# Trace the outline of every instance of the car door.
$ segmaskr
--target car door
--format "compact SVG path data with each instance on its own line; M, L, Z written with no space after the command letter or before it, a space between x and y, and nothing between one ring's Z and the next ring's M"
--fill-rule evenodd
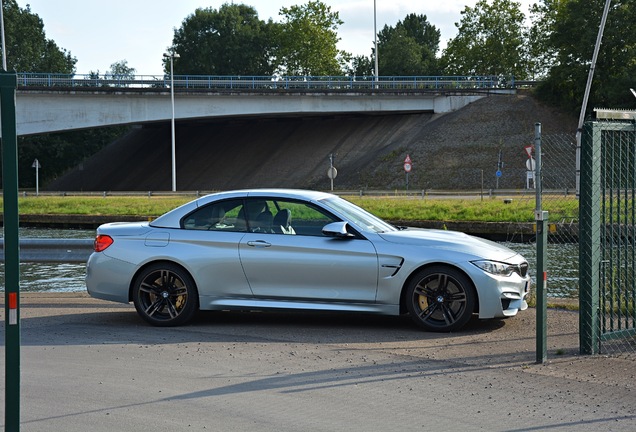
M259 227L259 232L248 232L241 240L239 247L240 260L253 293L255 297L286 300L341 302L375 302L378 279L378 259L373 243L360 237L346 239L327 237L322 234L322 227L338 219L307 203L284 201L268 201L267 210L273 213L286 212L286 220L291 213L291 222L288 227L275 226L265 230Z
M171 244L173 255L177 256L186 264L197 284L203 307L219 298L237 297L252 298L252 293L246 278L239 258L238 247L240 241L247 231L243 217L238 214L243 206L243 199L234 199L214 203L199 208L182 219L182 229L172 233Z

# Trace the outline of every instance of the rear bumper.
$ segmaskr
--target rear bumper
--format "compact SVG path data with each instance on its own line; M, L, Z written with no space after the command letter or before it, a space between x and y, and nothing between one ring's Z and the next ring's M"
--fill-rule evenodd
M95 298L117 302L125 303L129 303L130 299L129 292L131 282L130 278L135 272L135 267L129 263L111 258L101 253L92 253L87 261L86 278L86 286L89 295Z

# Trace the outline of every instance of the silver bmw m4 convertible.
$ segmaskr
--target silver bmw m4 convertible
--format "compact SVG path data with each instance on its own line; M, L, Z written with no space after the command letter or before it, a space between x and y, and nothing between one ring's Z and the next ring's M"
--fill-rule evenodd
M496 243L459 232L395 227L336 195L313 191L274 189L256 189L217 193L198 198L171 211L150 222L104 224L97 229L94 250L87 263L86 285L89 294L95 298L126 303L133 302L138 313L148 323L158 326L181 325L191 320L198 310L308 310L374 313L395 315L408 313L416 324L425 330L445 332L460 329L476 313L480 319L510 317L527 308L526 297L530 284L527 261L519 254Z

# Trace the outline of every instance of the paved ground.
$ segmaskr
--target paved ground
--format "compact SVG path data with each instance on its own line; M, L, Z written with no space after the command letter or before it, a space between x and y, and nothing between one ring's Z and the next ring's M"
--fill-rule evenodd
M578 357L577 315L572 312L549 310L549 363L542 365L535 364L534 310L529 310L514 319L470 323L465 330L452 334L423 333L404 318L323 314L203 313L192 326L164 329L146 326L137 317L133 307L94 300L80 294L22 294L21 417L23 431L232 431L387 431L398 430L475 431L636 431L636 358L627 356ZM4 425L4 403L0 408Z

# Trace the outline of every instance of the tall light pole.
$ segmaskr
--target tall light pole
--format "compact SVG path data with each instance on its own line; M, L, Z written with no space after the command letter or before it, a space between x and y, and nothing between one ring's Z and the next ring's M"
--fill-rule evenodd
M180 56L172 50L168 53L164 53L163 56L170 59L170 71L171 93L171 105L172 109L171 124L171 138L172 160L172 191L175 192L176 190L176 153L175 130L175 116L174 93L174 79L173 66L174 58L179 58Z
M0 39L2 47L2 70L7 72L7 63L6 50L5 35L4 24L3 5L3 1L0 0Z
M374 34L375 56L375 72L376 82L378 79L379 70L378 65L378 53L377 32L377 19L376 4L376 0L374 0Z

